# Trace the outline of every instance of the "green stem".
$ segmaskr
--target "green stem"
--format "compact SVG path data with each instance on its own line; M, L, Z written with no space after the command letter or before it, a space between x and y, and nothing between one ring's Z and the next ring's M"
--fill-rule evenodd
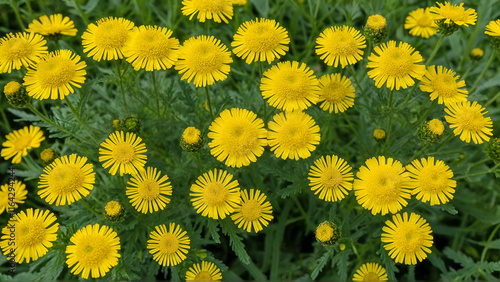
M497 100L500 96L500 92L498 93L493 97L489 100L488 101L484 106L485 107L487 107L492 103Z
M198 152L194 152L193 154L198 165L200 172L201 173L203 173L204 169L203 171L203 166L200 159L199 154Z
M464 76L463 74L461 78L463 80L465 80L468 75L470 72L473 66L473 64L469 64L469 65L465 73L464 72Z
M77 9L81 17L87 26L88 24L89 26L89 21L85 14L83 12L78 1L79 0L73 0L73 2L74 2Z
M28 13L29 13L31 18L33 17L33 13L31 5L30 0L26 0L26 4L28 9Z
M122 73L121 73L119 64L117 60L114 60L115 65L119 79L119 85L121 93L123 105L127 115L129 114L128 106L127 105L124 91L123 84L123 78Z
M160 111L159 96L157 89L155 74L154 70L152 71L151 72L152 79L154 91L156 96L156 101L157 111L158 115L160 115Z
M100 218L104 218L103 215L100 214L96 212L86 203L84 198L83 198L79 200L80 204L81 202L83 206L90 212Z
M24 31L25 27L21 19L17 4L16 5L15 0L11 0L11 4L14 10L15 15L18 22L21 27L22 31L23 29Z
M354 133L361 144L365 152L369 153L368 149L367 148L366 144L365 144L363 139L354 125L353 125L348 116L347 113L344 113L343 116L349 126Z
M389 117L387 122L386 131L386 140L384 148L386 153L389 147L391 135L391 127L393 115L392 111L393 101L393 96L394 90L391 90L389 100L388 109L390 112Z
M484 75L495 56L496 52L494 49L485 67L482 72L476 80L473 86L469 92L469 95L473 93L473 92L476 88L478 85L478 84Z
M500 166L500 162L493 167L487 171L483 171L476 173L472 174L468 174L455 178L455 180L459 180L471 177L487 174L494 172L496 169L496 168Z
M88 129L89 129L89 127L82 119L76 110L73 106L68 97L67 95L65 98L65 101L73 114L77 119L82 126L83 129L86 133L94 142L99 143L97 139L94 136Z
M441 35L432 52L425 65L426 67L430 65L430 63L434 57L437 53L437 52L440 47L445 36L443 35L445 34L441 34Z
M444 146L455 136L453 133L453 131L449 131L451 132L449 133L447 138L445 140L440 146L437 150L436 153L439 153Z
M400 108L403 109L410 100L412 96L413 93L417 87L417 86L419 83L420 82L415 82L415 83L407 97L403 103L404 104L401 104Z
M484 248L481 255L481 262L485 262L484 261L486 254L487 250L489 249L489 245L492 240L494 237L494 236L500 227L500 224L498 224L492 232L489 237L485 247Z
M350 71L353 78L358 88L361 95L363 95L363 90L356 76L356 74L352 65L348 65L349 71Z
M2 117L4 124L4 125L8 132L12 131L12 129L5 113L3 106L0 106L0 113Z
M262 95L263 103L263 119L265 124L267 121L267 105L266 101ZM261 80L263 76L263 70L262 61L259 61L259 66L260 76Z
M306 227L307 225L308 230L313 230L313 226L310 220L300 202L295 195L292 197L298 208L300 212L304 218L306 222Z
M207 99L207 106L208 106L212 122L214 119L214 115L213 115L211 103L210 98L208 87L208 86L209 85L205 86L205 88Z
M435 99L433 103L427 110L419 119L416 123L417 126L420 125L420 124L429 114L437 104L438 103L438 99Z
M429 144L426 144L425 146L412 156L410 160L412 160L410 161L414 160L422 154L429 146Z

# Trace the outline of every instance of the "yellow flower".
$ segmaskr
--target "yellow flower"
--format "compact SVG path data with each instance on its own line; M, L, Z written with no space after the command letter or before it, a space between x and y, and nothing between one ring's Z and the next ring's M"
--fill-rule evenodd
M222 277L220 269L212 262L202 261L201 264L195 264L191 267L189 269L186 273L185 281L221 281Z
M26 189L26 185L20 181L16 180L13 180L1 186L0 191L0 215L5 211L9 213L13 211L18 208L18 204L24 203L27 197L28 192Z
M427 257L427 253L431 253L430 247L433 245L433 239L431 227L429 225L426 220L419 215L412 212L408 218L408 212L404 212L402 217L400 213L392 216L392 221L386 220L381 239L384 244L384 248L389 251L389 255L397 263L403 263L408 265L417 263L417 258L420 262Z
M444 23L449 24L455 24L461 26L475 25L477 18L477 14L474 9L470 8L466 10L463 7L464 3L460 3L459 5L453 5L446 1L445 4L440 3L436 2L439 7L430 7L430 13L434 14L434 20L444 20Z
M203 147L204 143L204 138L201 134L200 130L199 130L194 127L189 127L185 129L183 133L180 141L180 145L185 151L190 152L198 152Z
M374 47L374 52L369 57L369 63L367 64L367 68L374 68L368 72L368 76L374 80L377 87L381 88L385 82L386 86L392 90L396 88L397 91L401 88L405 89L410 86L411 86L416 82L411 78L419 79L424 75L426 70L424 65L418 65L417 63L424 61L423 60L419 52L407 43L400 42L398 47L395 41L390 41Z
M388 213L396 213L409 203L405 199L411 198L410 192L410 177L408 173L400 162L391 158L386 159L383 155L376 158L371 158L366 161L364 166L361 166L356 176L359 178L354 180L354 189L357 202L366 209L371 210L373 215L380 213L384 215Z
M465 89L459 89L466 86L465 81L458 81L459 77L454 71L441 66L437 66L437 71L435 66L429 66L421 81L420 90L431 93L430 96L431 101L438 99L438 104L443 104L447 105L451 103L463 102L467 100L468 91Z
M127 62L131 63L135 70L144 69L147 71L151 71L171 68L176 62L179 56L179 41L175 37L171 37L174 32L164 27L152 26L140 26L134 28L125 44L123 48L123 53L126 58Z
M489 141L490 137L492 134L492 128L493 124L490 117L483 117L487 112L484 108L475 101L471 104L469 101L446 105L445 111L448 115L445 116L445 120L450 124L450 128L455 128L453 132L457 137L460 133L460 139L468 143L472 140L476 144L481 144L485 141Z
M125 212L125 211L123 207L119 202L115 201L110 201L105 205L104 210L104 215L107 220L112 221L119 221L124 218Z
M195 183L191 186L190 191L191 202L197 213L201 213L203 216L216 219L223 219L228 215L232 213L241 201L239 184L237 180L231 181L234 176L226 171L214 169L198 177Z
M386 19L382 16L378 14L374 15L372 15L368 17L366 24L370 29L375 30L380 30L386 28L387 24Z
M133 175L131 179L127 182L126 194L129 198L132 205L138 211L142 213L152 213L159 210L163 210L170 201L171 200L167 197L172 195L172 189L171 182L168 181L169 177L165 175L160 178L162 172L154 168L149 167L145 170L141 170L138 174Z
M320 56L320 59L324 61L327 65L337 67L340 62L342 68L348 65L352 65L361 60L364 52L363 50L366 46L366 41L364 36L358 31L352 27L343 26L341 27L330 27L324 30L316 40L316 54Z
M134 23L124 18L105 17L97 21L96 24L92 23L88 25L87 30L83 33L82 38L83 52L88 53L87 55L97 61L103 60L115 60L123 58L123 48L130 36L131 31L134 26Z
M500 20L491 20L486 27L486 29L485 34L488 35L496 37L499 37L500 35Z
M320 106L324 111L329 111L330 114L334 110L336 115L339 112L345 112L346 110L354 105L355 91L354 87L351 85L351 81L346 77L338 73L336 74L325 75L319 78L319 96L318 103L322 102Z
M442 135L444 130L444 126L442 122L438 119L431 119L433 120L429 121L428 126L431 132L437 135Z
M474 48L473 50L472 48L470 55L473 60L480 60L484 55L484 50L480 48Z
M21 87L21 84L16 81L11 81L5 85L4 88L4 93L6 96L11 95L17 92L18 92Z
M318 97L319 83L316 77L307 65L303 63L286 61L287 62L279 62L264 73L261 80L260 89L264 98L267 99L269 104L278 109L286 111L302 110L306 109L312 104L317 103Z
M381 129L375 129L373 132L373 137L378 141L384 141L386 137L386 133L385 130Z
M323 246L328 246L336 243L340 238L341 237L340 230L333 222L328 221L324 221L318 225L315 231L316 240Z
M147 157L145 154L147 151L146 147L141 138L136 136L134 133L127 132L125 136L123 131L116 131L111 134L105 142L101 143L102 148L99 148L99 162L103 162L102 166L106 169L111 166L109 173L114 176L119 168L121 177L124 174L136 174L140 171L144 170L144 164L146 163Z
M201 22L205 22L206 19L213 20L218 23L222 21L228 24L228 20L232 19L233 13L233 5L231 1L227 0L183 0L182 3L183 7L181 9L183 15L188 16L190 21L198 12L197 19Z
M418 159L413 161L406 168L410 174L411 180L410 185L412 189L412 194L415 195L417 199L425 203L430 201L430 205L446 204L451 199L453 199L453 195L455 191L456 181L451 179L453 177L453 173L445 163L440 160L434 161L434 157L428 157L427 159L423 158L419 161Z
M267 196L259 190L250 189L250 193L246 190L241 190L241 202L237 205L231 218L238 227L250 232L253 228L256 233L263 230L262 224L265 228L273 218L272 213L272 207L269 201L266 201Z
M48 42L41 35L34 33L28 33L24 32L15 34L10 33L0 39L0 73L11 73L12 69L19 70L23 66L27 68L32 65L41 57L47 53L48 47L44 45Z
M155 230L150 233L150 239L146 242L148 243L147 248L150 249L149 253L153 254L153 259L163 266L174 266L186 259L186 255L190 247L190 241L186 231L183 231L181 227L174 223L169 223L168 231L164 224L155 227Z
M41 58L36 64L29 68L27 73L24 78L24 84L29 95L37 99L64 99L70 93L74 93L73 87L80 88L85 81L86 70L83 68L88 67L84 61L80 61L81 57L73 53L69 50L58 50L47 55Z
M353 175L351 166L344 160L335 155L327 155L326 158L323 156L315 161L314 164L309 171L308 178L310 182L311 189L316 196L319 192L319 198L328 202L332 202L339 201L345 198L345 197L352 188Z
M187 39L179 49L179 58L174 68L182 75L181 80L187 80L189 84L194 78L194 83L196 87L211 85L215 83L215 81L222 81L226 79L227 75L230 71L230 64L232 61L231 54L223 43L218 39L212 36L206 36L204 35Z
M288 45L290 41L287 30L279 25L275 20L261 18L245 22L238 28L231 44L234 49L233 51L235 55L245 60L247 64L259 61L267 61L269 64L276 59L278 59L286 53L289 49Z
M62 14L59 13L48 16L43 14L39 19L35 19L31 22L26 30L28 32L32 32L40 34L46 36L51 36L62 35L75 36L77 33L74 23L70 18L65 15L64 19Z
M31 125L29 127L27 126L19 130L15 130L7 135L6 136L6 141L2 143L2 150L0 151L0 155L6 160L12 158L12 164L16 164L21 162L22 158L28 154L28 150L40 147L41 142L46 139L43 135L43 131L38 127Z
M430 13L429 8L419 8L409 13L405 20L404 28L409 29L409 33L413 36L420 36L424 38L429 38L437 33L438 25L434 21L434 15Z
M43 199L50 204L63 205L69 205L76 201L80 200L82 197L86 197L94 187L95 179L95 175L92 164L87 163L87 157L80 157L75 154L68 156L63 156L55 160L50 165L45 167L38 184L38 195Z
M311 116L301 111L295 111L276 114L268 125L270 131L268 133L268 143L277 158L281 158L286 160L288 158L298 160L301 158L308 158L320 142L320 129Z
M111 228L104 225L95 224L93 225L88 225L77 231L69 240L74 245L67 245L66 250L67 258L66 262L71 271L75 275L82 273L81 277L88 280L89 274L94 278L104 277L110 269L118 264L118 260L121 256L118 251L121 249L120 244L120 239L115 231Z
M209 130L208 137L212 140L209 144L211 154L220 161L225 163L227 166L236 167L248 166L251 162L257 162L257 157L261 156L267 143L267 131L264 127L264 122L254 113L245 109L232 108L224 110L210 125Z
M354 275L352 280L355 281L387 281L388 279L385 268L384 268L380 265L377 263L365 263L358 269Z
M13 260L17 263L34 261L45 255L52 246L54 241L56 241L59 224L55 222L57 219L53 213L48 210L42 210L29 208L16 214L8 221L7 226L2 229L2 235L0 245L3 253L9 260ZM9 228L14 225L16 229Z

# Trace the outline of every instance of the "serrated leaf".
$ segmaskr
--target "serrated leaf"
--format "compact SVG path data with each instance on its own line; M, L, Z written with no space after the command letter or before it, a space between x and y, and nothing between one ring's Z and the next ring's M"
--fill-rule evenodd
M276 192L278 196L279 196L283 199L287 198L296 194L300 192L300 187L299 183L294 183L290 185L289 185L286 187L281 189Z
M217 225L217 221L212 219L208 219L208 225L207 223L208 229L209 231L212 237L212 238L215 242L220 244L220 237L219 232L218 234L219 229Z
M29 121L31 122L36 121L40 121L41 119L37 116L33 114L30 114L25 111L12 108L8 108L8 111L14 115L18 117L18 119L14 119L14 121L18 122L19 121Z
M441 258L437 256L435 252L431 252L428 256L428 260L432 263L432 265L438 268L443 273L447 271L446 268L446 266L444 262Z
M500 239L499 239L488 242L481 242L472 240L468 240L468 241L478 245L487 247L491 249L500 249Z
M240 260L245 264L249 264L250 262L250 258L245 249L242 240L236 233L236 228L231 222L227 220L222 220L224 221L220 221L220 226L221 224L222 231L224 234L229 236L230 241L230 245L233 250Z
M326 264L330 258L332 253L331 254L330 248L328 251L324 253L322 257L317 260L317 265L311 274L311 279L314 280L315 280Z
M446 247L443 252L446 256L455 262L460 264L464 267L466 267L474 264L474 260L470 257L463 253L459 251L456 251L448 247Z
M456 210L454 206L449 203L445 203L447 204L440 205L441 210L444 211L445 211L453 215L459 214L458 213L458 211Z

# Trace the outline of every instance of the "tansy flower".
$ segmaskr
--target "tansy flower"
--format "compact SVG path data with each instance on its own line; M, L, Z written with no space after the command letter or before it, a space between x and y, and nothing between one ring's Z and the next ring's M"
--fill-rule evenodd
M185 151L190 152L197 152L202 148L205 143L205 141L200 131L194 127L189 127L184 130L184 131L181 136L180 145Z
M432 230L426 220L417 214L413 213L412 212L408 218L408 213L404 212L402 217L400 213L392 216L392 221L387 220L382 230L381 240L384 244L384 248L389 251L389 255L397 263L403 263L408 265L417 263L417 258L419 262L427 257L427 253L431 253L430 248L433 244Z
M460 3L459 5L453 5L446 1L445 4L440 3L436 2L438 7L430 7L430 13L434 14L434 20L444 20L444 23L449 24L455 24L461 26L475 25L477 18L477 14L474 9L470 8L466 10L463 8L464 3Z
M125 136L123 131L116 131L111 134L105 142L101 143L102 148L99 148L99 162L103 162L102 166L106 169L111 166L109 172L111 175L115 175L119 168L120 176L127 174L131 174L133 175L138 173L138 171L144 170L144 164L146 163L147 157L145 154L147 151L146 147L141 138L136 136L134 133L127 132Z
M384 215L388 213L396 213L409 203L405 199L410 199L410 177L408 173L400 162L391 158L386 159L383 155L376 158L374 157L367 160L364 166L361 166L356 176L359 178L354 180L354 189L357 202L365 208L371 211L373 215L380 213Z
M46 139L43 135L43 131L39 127L31 125L29 127L27 126L19 130L15 130L7 135L5 136L6 140L2 144L2 150L0 151L0 155L6 160L12 158L11 162L14 164L20 163L23 157L27 155L29 149L36 148L40 147L41 142Z
M127 182L126 194L129 198L132 205L138 211L142 213L152 213L159 210L163 210L170 201L171 199L167 197L172 195L172 189L171 182L168 181L168 176L166 175L161 176L161 172L154 168L149 167L145 170L141 170L138 174L133 175L131 179Z
M48 210L42 210L29 208L16 214L8 221L7 226L2 229L2 234L0 246L4 255L10 260L15 260L16 263L20 263L34 261L45 255L52 246L54 241L56 241L59 224L55 222L58 219ZM15 229L10 227L15 225Z
M413 189L411 194L416 195L417 199L425 203L430 201L430 205L437 205L447 203L452 198L455 191L456 181L451 179L453 177L453 173L445 163L440 160L434 161L434 157L428 157L427 159L423 158L419 161L418 159L413 161L406 168L412 179L409 186Z
M63 99L69 94L75 92L73 87L80 88L82 84L86 81L86 72L84 68L88 65L83 61L80 61L81 57L73 53L69 50L58 50L47 55L41 58L36 64L29 68L27 73L24 78L24 84L29 95L37 99Z
M421 83L420 88L422 91L431 93L430 96L431 101L438 99L438 104L447 104L467 101L468 90L463 89L459 89L466 86L464 81L458 81L459 77L454 71L441 66L437 66L437 71L435 66L430 66L425 73L420 82Z
M118 264L118 258L121 257L118 251L121 249L120 244L120 240L116 232L110 227L103 225L96 224L92 225L88 225L77 231L70 239L71 244L66 247L67 258L66 262L71 271L75 275L81 274L81 278L88 279L90 273L93 278L104 277L110 269Z
M45 167L38 184L39 189L38 194L40 197L50 204L63 205L69 205L76 201L80 200L82 197L86 197L94 187L95 179L95 175L92 164L87 163L87 157L80 157L75 154L68 156L63 156L55 160L50 165Z
M222 277L220 269L212 262L202 261L201 265L197 263L190 267L186 274L185 281L220 281Z
M227 0L183 0L182 3L183 7L181 9L183 15L188 16L190 21L198 12L197 19L201 22L205 22L206 19L213 20L218 23L222 21L228 24L228 20L232 19L233 13L233 5L231 1Z
M470 56L472 60L476 61L481 59L484 55L484 50L480 48L475 48L471 50Z
M267 61L269 64L276 59L278 59L286 53L289 49L288 45L290 41L287 30L279 25L275 20L261 18L245 22L238 28L231 44L235 55L245 60L247 64L259 61Z
M333 222L328 221L324 221L318 225L315 231L316 240L323 246L328 246L336 243L340 238L341 237L340 230Z
M355 91L354 87L351 85L351 81L346 77L338 73L336 74L325 75L319 78L319 96L318 103L322 102L320 106L324 111L328 111L331 114L333 110L336 114L339 112L343 112L354 105Z
M197 213L201 213L203 216L216 219L223 219L228 215L232 213L241 201L239 184L237 180L231 181L234 176L226 171L214 169L198 177L195 183L191 186L190 191L191 202Z
M113 222L119 221L124 218L125 212L125 211L122 205L117 201L109 201L104 207L104 215L106 219Z
M328 156L323 156L316 160L309 170L308 178L310 182L311 190L316 196L319 192L319 198L328 202L333 202L343 200L350 190L352 190L353 175L351 166L348 165L346 161L335 155L326 155Z
M28 33L24 32L15 34L10 33L0 39L0 73L11 73L12 69L19 70L21 66L28 67L35 63L39 58L47 53L48 48L45 44L48 42L40 35L35 33Z
M26 185L20 181L14 180L1 186L0 191L0 215L5 211L10 213L11 212L18 208L18 204L24 203L27 197L28 192L26 189Z
M471 105L470 101L460 103L450 104L446 106L445 111L448 115L445 116L445 120L450 124L450 128L455 128L453 132L457 137L460 133L460 139L468 143L472 140L476 144L481 144L485 141L489 141L490 137L492 134L492 128L493 124L490 117L483 117L487 112L485 108L474 101Z
M169 223L168 231L164 224L155 227L155 230L150 233L150 239L146 242L148 243L147 248L150 249L149 253L153 254L153 259L163 266L174 266L186 259L186 255L190 247L190 241L186 231L183 231L180 226L174 223Z
M319 143L321 138L319 133L320 129L311 116L301 111L296 111L290 112L276 114L273 118L273 121L269 122L268 143L277 158L281 158L286 160L288 158L298 160L301 158L308 158Z
M409 29L409 33L413 36L420 36L424 38L429 38L437 33L438 25L434 21L434 15L430 13L429 8L419 8L409 13L405 20L404 27L405 29Z
M366 24L370 29L375 30L380 30L386 28L387 24L386 18L381 15L377 14L376 14L368 17Z
M262 224L265 228L273 218L272 213L272 207L269 201L266 201L267 196L259 190L250 189L250 193L246 190L241 190L241 202L237 205L231 218L238 227L250 232L253 228L256 233L263 230Z
M179 49L179 58L174 68L182 75L181 80L187 80L189 84L194 78L194 83L196 87L203 87L214 84L217 81L222 81L226 79L230 69L230 64L232 61L231 54L223 43L218 39L212 36L207 36L204 35L187 39Z
M361 60L364 52L363 50L366 46L366 41L364 36L358 31L352 27L344 26L340 27L330 27L324 30L317 39L316 54L320 56L320 59L324 61L327 65L337 67L340 63L343 68L348 65L352 65Z
M171 37L173 33L172 31L164 27L152 26L140 26L134 28L124 46L122 50L124 55L129 63L131 63L135 70L144 69L147 71L151 71L170 68L174 65L178 58L179 54L178 50L180 45L178 39Z
M385 130L378 128L373 131L373 136L377 142L381 142L385 141L386 135L386 134Z
M209 130L208 137L212 140L209 144L211 154L220 161L225 163L227 166L236 167L246 166L255 161L261 156L267 143L267 131L264 127L264 122L254 113L245 109L232 108L224 110L211 124Z
M269 104L274 107L281 110L286 111L303 110L308 108L311 104L315 104L318 99L319 84L316 77L307 65L303 63L286 61L287 62L279 62L271 68L265 71L261 80L260 89L264 98L267 99Z
M411 78L419 79L424 75L426 70L424 65L418 65L417 63L424 61L423 60L419 52L415 50L412 46L404 42L400 42L398 47L395 41L390 41L374 47L374 52L368 57L369 61L366 68L374 68L368 72L368 76L374 80L377 87L381 88L385 82L386 86L392 90L396 88L397 91L401 88L405 89L410 86L411 86L416 82Z
M115 60L123 58L123 48L130 36L131 31L134 26L134 23L124 18L105 17L97 21L96 24L92 23L88 25L87 30L83 33L82 38L83 51L90 57L97 61L103 60ZM143 42L146 44L149 42Z
M387 24L386 19L382 15L376 14L377 15L372 15L368 17L366 24L363 29L364 37L365 35L366 39L370 41L375 44L378 44L384 40L387 36L388 35L387 30Z
M498 20L496 20L490 21L486 27L486 29L485 34L488 35L496 37L500 37L500 19Z
M365 263L358 269L354 275L352 280L355 281L387 281L388 279L385 268L384 268L380 265L377 263Z
M55 36L62 35L75 36L77 33L74 23L70 18L65 15L64 19L62 14L58 13L49 16L45 15L40 16L39 20L35 19L31 22L26 30L28 32L32 32L40 34L46 36Z
M438 119L431 119L433 120L429 121L428 126L431 132L437 135L442 135L444 130L444 126L442 121Z

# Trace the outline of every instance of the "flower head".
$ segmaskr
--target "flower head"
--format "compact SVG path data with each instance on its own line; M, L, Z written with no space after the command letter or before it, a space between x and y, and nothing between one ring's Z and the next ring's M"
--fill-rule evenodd
M31 22L26 30L28 32L32 32L40 34L46 36L55 36L62 35L75 36L77 33L77 29L76 29L73 21L68 17L59 13L48 16L43 14L39 19L35 19Z
M463 8L464 3L460 3L459 5L450 4L447 0L444 4L437 2L438 7L430 7L430 13L434 14L434 20L444 20L444 24L455 24L461 26L475 25L477 18L477 14L474 9L470 8L466 10Z
M417 258L419 262L427 257L427 253L431 253L430 248L433 244L432 230L427 221L418 214L412 213L408 217L408 213L404 212L402 217L400 213L392 216L392 221L387 220L382 230L381 240L384 244L384 248L389 251L389 255L397 263L403 263L408 265L417 263Z
M144 69L147 71L151 71L171 68L176 62L179 56L179 40L173 37L172 38L173 31L164 27L152 26L140 26L134 28L125 44L123 48L123 53L129 63L131 63L135 70Z
M355 281L387 281L388 279L386 272L386 271L382 266L377 263L365 263L358 269L354 275L352 280Z
M127 185L126 195L128 196L132 205L138 211L142 213L152 213L159 210L163 210L170 201L171 200L167 197L172 195L172 189L171 182L168 181L168 176L166 175L161 176L161 172L154 168L149 167L145 170L141 170L138 174L133 175Z
M16 214L8 221L7 226L2 229L2 234L0 246L4 255L10 260L15 260L16 263L20 263L34 261L43 256L48 252L48 248L53 246L52 242L56 241L59 224L55 222L57 219L53 213L48 210L42 210L29 208ZM12 229L11 226L15 226L15 230Z
M41 142L46 139L43 135L43 131L38 127L31 125L29 127L27 126L19 130L15 130L7 135L6 136L6 141L2 143L2 150L0 151L0 155L6 160L12 158L12 163L16 164L21 162L22 158L28 154L28 150L40 147Z
M267 99L269 104L274 107L281 110L286 111L303 110L308 108L311 104L315 104L318 99L319 84L317 79L314 75L312 70L303 63L286 61L287 62L279 62L264 73L261 80L260 89L264 98Z
M250 189L250 193L246 190L241 190L241 202L236 207L234 213L231 218L238 227L250 232L253 228L256 233L264 229L262 226L266 227L273 218L272 213L272 207L269 201L266 201L267 196L259 190Z
M134 23L124 18L105 17L97 21L96 24L92 23L88 25L87 30L83 33L82 38L83 51L90 57L97 61L103 60L115 60L123 58L123 48L130 36L131 31L134 26Z
M311 116L301 111L295 111L276 114L268 125L270 131L268 133L268 143L277 158L281 158L286 160L288 158L298 160L301 158L308 158L311 154L311 152L315 150L321 139L320 132L319 134L320 129Z
M233 51L235 55L245 60L247 64L259 61L267 61L269 64L276 59L278 59L286 53L289 49L288 45L290 41L287 30L279 25L275 20L261 18L245 22L239 27L234 36L231 46L234 47Z
M420 126L417 133L418 133L419 138L427 144L432 144L438 142L443 137L444 127L443 122L438 119L434 119L430 121L424 121Z
M492 134L492 128L493 124L490 117L483 117L487 112L484 108L475 101L471 104L469 100L465 102L450 104L446 106L445 111L448 115L445 116L445 120L450 124L450 128L455 128L453 132L457 137L460 133L460 139L468 143L472 140L476 144L481 144L485 141L489 141L490 137Z
M397 46L395 41L390 41L374 48L374 52L369 57L369 63L367 64L367 68L374 68L368 72L368 76L374 80L377 87L381 88L385 82L386 86L392 90L396 88L397 91L401 88L405 89L410 86L411 86L416 82L411 78L420 79L425 73L425 66L416 64L423 61L422 56L413 47L406 43L402 42Z
M212 262L202 261L201 264L195 264L191 267L189 269L186 273L185 281L221 281L222 277L220 269Z
M471 59L476 61L481 59L484 55L484 50L480 48L474 48L473 50L472 48L470 55Z
M378 128L373 131L373 137L374 137L376 141L380 142L385 141L386 135L386 134L385 130Z
M409 186L413 189L411 194L416 195L417 199L425 203L430 201L430 205L446 204L452 198L455 191L456 181L451 179L453 177L453 173L445 163L440 160L434 161L434 157L428 157L427 159L423 158L419 161L418 159L413 161L406 168L412 179Z
M15 34L10 33L0 39L0 73L11 73L12 69L19 70L21 66L28 67L32 65L41 57L47 53L48 48L45 44L48 42L40 35L35 33L28 33L24 32Z
M368 17L366 24L369 28L376 30L378 30L386 28L387 24L386 19L382 16L378 14L374 15L372 15Z
M120 171L120 175L127 174L137 174L138 171L144 170L144 165L146 162L147 157L145 154L147 151L146 147L141 138L136 136L134 133L127 132L125 136L123 131L117 131L109 135L107 140L100 145L104 148L99 148L99 152L100 156L99 159L105 169L111 166L109 173L114 176L119 169Z
M95 179L95 175L92 164L87 163L87 157L80 157L75 154L68 156L63 156L57 159L48 166L45 167L38 184L38 195L43 199L50 204L63 205L69 205L76 201L80 200L82 197L86 197L94 187Z
M217 81L222 81L226 79L230 69L230 64L232 61L231 54L223 43L218 39L212 36L207 36L204 35L187 39L179 49L179 58L174 68L182 75L181 80L187 80L189 84L194 78L194 83L196 87L203 87L214 84Z
M227 25L228 20L232 19L233 13L233 5L231 1L227 0L183 0L182 3L183 6L181 10L183 15L188 16L190 21L198 12L197 19L201 22L205 22L206 19L213 20L219 24L223 20Z
M311 189L316 196L319 192L319 198L328 202L332 202L339 201L345 198L345 197L352 188L353 175L351 166L344 160L335 155L326 155L328 156L323 156L315 161L314 164L309 171L308 178L310 182Z
M387 36L388 35L387 30L387 24L386 20L382 15L376 14L377 15L372 15L368 17L366 24L363 30L364 34L368 40L374 42L372 43L378 44L384 40Z
M29 68L24 80L24 84L29 95L37 99L63 99L71 93L75 93L73 87L80 88L86 79L85 75L87 74L85 70L86 64L84 61L80 61L81 57L68 50L58 50L43 57L35 64Z
M489 157L495 161L498 162L500 161L500 138L492 138L488 144L485 151L486 151Z
M346 77L338 73L336 74L325 75L319 78L319 96L318 103L321 103L320 107L324 110L330 113L334 111L336 115L339 112L343 112L354 105L355 91L354 87L351 85L351 81Z
M190 191L191 202L196 211L206 217L217 219L223 219L228 215L232 213L241 201L239 184L237 180L231 181L234 176L226 171L214 169L198 177L195 183L191 186Z
M405 20L404 27L405 29L409 29L409 33L413 36L420 36L424 38L429 38L437 33L438 25L434 21L434 15L430 13L429 8L419 8L409 13Z
M18 204L24 203L27 197L28 192L26 189L26 185L20 181L16 180L12 180L7 183L1 186L0 191L0 215L5 211L7 212L11 212L18 208Z
M264 122L254 113L245 109L232 108L224 110L212 123L209 128L208 137L212 140L209 144L211 154L220 161L225 163L227 166L236 167L246 166L257 160L257 157L261 156L267 143L267 131L264 127Z
M410 177L408 173L400 162L391 158L386 159L383 155L376 158L374 157L366 161L364 166L361 166L356 176L359 178L354 180L354 189L357 202L365 208L370 210L374 215L380 213L384 215L388 213L396 213L409 203L405 199L410 199Z
M117 201L112 200L114 201L109 201L104 207L104 215L107 220L110 221L114 222L119 221L124 218L125 212L124 207Z
M25 88L21 84L16 81L11 81L5 85L4 89L4 93L11 106L15 107L22 108L26 107L31 104L31 98L27 93Z
M340 230L333 222L328 221L324 221L318 225L315 231L315 235L317 240L320 244L324 246L328 246L336 243L340 238L341 237Z
M486 27L486 29L485 34L488 35L495 37L500 37L500 19L498 20L494 20L490 21Z
M118 260L121 256L118 251L121 249L120 244L120 239L115 231L111 228L104 225L95 224L93 225L88 225L77 231L70 239L71 244L66 247L67 258L66 262L71 271L75 275L81 274L82 278L87 279L91 273L92 278L104 277L110 269L118 264Z
M205 143L204 137L201 134L200 130L194 127L189 127L184 130L184 131L181 137L180 144L180 145L185 151L190 152L196 152L200 150L203 146Z
M153 254L153 259L163 266L174 266L186 259L186 255L190 247L190 241L186 231L183 231L181 227L174 223L170 223L168 228L163 224L155 227L155 230L150 233L150 238L147 243L148 243L147 248L150 249L149 253Z
M458 81L459 77L454 71L441 66L430 66L422 78L420 88L422 91L431 93L430 96L431 101L438 99L438 104L447 104L467 101L468 90L463 89L459 89L466 86L464 81Z
M364 52L363 50L366 46L366 41L364 36L358 31L352 27L344 26L340 27L330 27L324 30L316 40L316 54L320 56L320 59L324 61L327 65L337 67L340 63L343 68L348 65L352 65L361 60Z
M431 132L437 135L442 135L444 130L444 126L441 120L437 119L431 119L433 120L429 121L429 125L428 125Z

